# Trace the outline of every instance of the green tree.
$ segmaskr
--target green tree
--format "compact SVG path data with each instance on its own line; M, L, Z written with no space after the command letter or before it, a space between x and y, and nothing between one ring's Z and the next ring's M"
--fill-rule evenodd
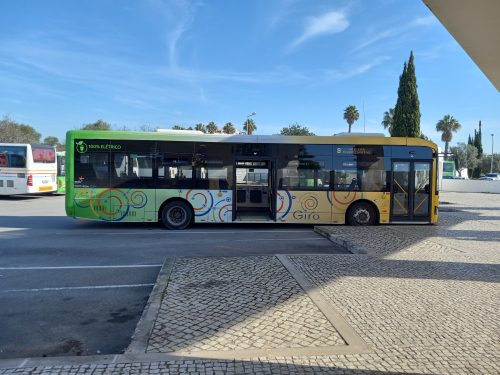
M353 105L349 105L349 106L345 108L343 117L347 122L349 127L347 132L351 133L351 128L355 121L359 120L359 113L355 106Z
M200 131L204 133L208 132L207 131L207 130L204 124L200 123L199 123L195 125L195 130Z
M59 145L59 141L57 137L53 136L48 136L43 140L43 144L44 144L52 146L57 146Z
M149 124L144 124L139 127L139 131L146 132L156 132L158 128L157 126L147 125Z
M223 132L226 134L233 134L237 131L236 130L234 126L231 122L229 122L225 124L223 128Z
M80 128L83 130L98 130L100 131L111 130L112 128L110 124L100 119L93 123L85 124Z
M280 133L281 135L300 136L315 136L314 132L309 131L308 127L304 126L302 126L298 123L294 123L288 127L285 127L281 129Z
M215 122L212 121L208 123L206 129L209 134L214 134L218 132L218 128Z
M482 128L481 119L479 122L479 130L476 132L475 130L474 145L478 151L478 158L480 158L483 156L482 137L482 131L481 126Z
M493 167L491 171L491 162L492 158L491 155L483 155L479 163L481 174L490 173L490 171L498 173L499 171L500 173L500 154L493 154Z
M186 130L185 128L179 125L175 125L171 128L174 130Z
M398 97L394 111L392 131L390 136L401 137L419 137L421 133L420 128L420 120L421 114L419 108L419 104L413 52L411 52L408 64L404 63L403 73L401 73L398 90Z
M382 122L383 127L384 125L384 129L387 129L390 135L392 134L393 121L394 115L394 108L389 108L389 110L384 112L384 116Z
M257 129L257 127L253 119L249 118L247 118L243 125L243 129L248 135L252 135L254 131L258 130Z
M16 122L12 120L6 115L0 122L0 142L11 143L30 143L35 144L40 143L41 134L36 131L33 127L29 125Z
M451 147L450 150L455 156L455 158L459 175L462 176L463 169L467 168L467 170L471 170L478 165L478 161L477 157L478 151L474 145L462 143L457 143L457 146Z
M474 134L473 138L469 133L468 144L474 145L477 148L478 152L477 158L480 160L483 156L482 137L481 121L479 121L479 130L474 129ZM483 173L481 165L483 165L479 161L478 166L469 171L469 176L473 178L478 178Z
M442 132L441 140L445 143L445 153L444 158L447 159L448 153L449 144L451 141L453 136L453 132L457 132L461 128L461 124L451 115L445 115L436 125L436 130Z

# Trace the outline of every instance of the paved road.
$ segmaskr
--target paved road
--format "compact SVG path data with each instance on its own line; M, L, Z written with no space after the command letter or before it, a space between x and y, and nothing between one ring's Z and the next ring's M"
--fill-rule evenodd
M197 225L185 231L168 231L155 224L115 224L73 220L64 215L64 196L0 198L0 343L0 358L12 358L16 357L120 353L128 344L164 259L169 256L241 256L281 254L328 254L345 252L313 232L313 226L233 225L221 226Z

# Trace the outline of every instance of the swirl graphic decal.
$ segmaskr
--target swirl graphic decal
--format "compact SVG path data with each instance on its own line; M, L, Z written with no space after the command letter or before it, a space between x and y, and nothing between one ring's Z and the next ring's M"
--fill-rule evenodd
M213 222L223 222L232 221L232 216L229 220L227 217L228 212L232 212L232 208L231 199L230 197L226 197L215 204L212 212L212 216ZM225 204L220 207L219 206L217 218L216 215L216 211L217 206L222 203L222 204L227 203Z
M91 205L90 204L92 193L93 192L89 191L82 190L76 192L74 197L74 201L77 206L81 208L87 208Z
M130 195L130 200L129 200L132 207L138 209L138 208L142 208L146 205L148 201L147 196L143 191L137 190L138 191L133 191Z
M186 200L190 201L192 205L195 212L195 216L203 216L210 212L212 208L214 203L214 199L212 194L210 191L202 192L197 192L191 195L192 189L187 191L186 196L185 195Z
M115 188L109 188L97 193L95 189L77 191L74 197L74 201L77 207L84 209L89 209L96 218L107 221L122 221L129 213L131 208L138 209L145 207L148 201L147 195L142 190L129 191L125 191Z
M231 217L232 211L232 205L230 204L226 204L220 208L218 216L221 223L222 222L228 222L232 221L232 215Z
M91 198L90 208L94 215L99 218L106 221L120 221L128 214L130 207L126 193L119 189L110 188L102 191L97 195L96 199L92 199L92 193Z
M292 205L292 200L296 198L293 196L287 191L283 191L281 194L278 190L277 194L279 203L279 207L277 211L277 214L282 214L281 217L278 217L279 220L282 220L287 216L291 209Z
M338 192L340 191L336 191L331 193L333 198L338 204L343 205L347 205L353 202L356 198L357 192L351 191L346 191ZM329 197L329 200L333 207L334 204L335 205Z
M317 208L319 203L318 199L315 195L311 194L310 195L306 195L302 197L300 201L300 205L303 211L313 211Z

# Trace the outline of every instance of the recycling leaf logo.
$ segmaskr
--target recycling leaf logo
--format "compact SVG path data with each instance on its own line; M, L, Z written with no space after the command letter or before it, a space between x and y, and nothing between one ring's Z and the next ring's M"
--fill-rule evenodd
M79 142L75 142L77 152L80 153L85 153L88 149L88 148L87 144L83 141L77 141Z

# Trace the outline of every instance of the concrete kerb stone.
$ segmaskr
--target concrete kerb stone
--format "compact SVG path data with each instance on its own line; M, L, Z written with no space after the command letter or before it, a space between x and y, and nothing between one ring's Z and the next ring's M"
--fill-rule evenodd
M275 255L313 302L342 337L347 344L349 348L342 353L351 354L366 353L371 351L366 343L347 322L334 305L329 301L325 299L315 285L310 282L306 277L293 263L286 255ZM331 348L330 354L337 354L337 348Z
M315 226L314 231L319 234L328 239L333 243L342 247L353 254L367 254L366 250L358 246L354 241L346 240L337 236L331 232L329 226Z
M142 354L146 353L149 339L155 322L159 312L164 293L166 292L169 281L176 259L175 257L167 257L160 271L155 284L142 315L137 325L129 345L124 354Z

